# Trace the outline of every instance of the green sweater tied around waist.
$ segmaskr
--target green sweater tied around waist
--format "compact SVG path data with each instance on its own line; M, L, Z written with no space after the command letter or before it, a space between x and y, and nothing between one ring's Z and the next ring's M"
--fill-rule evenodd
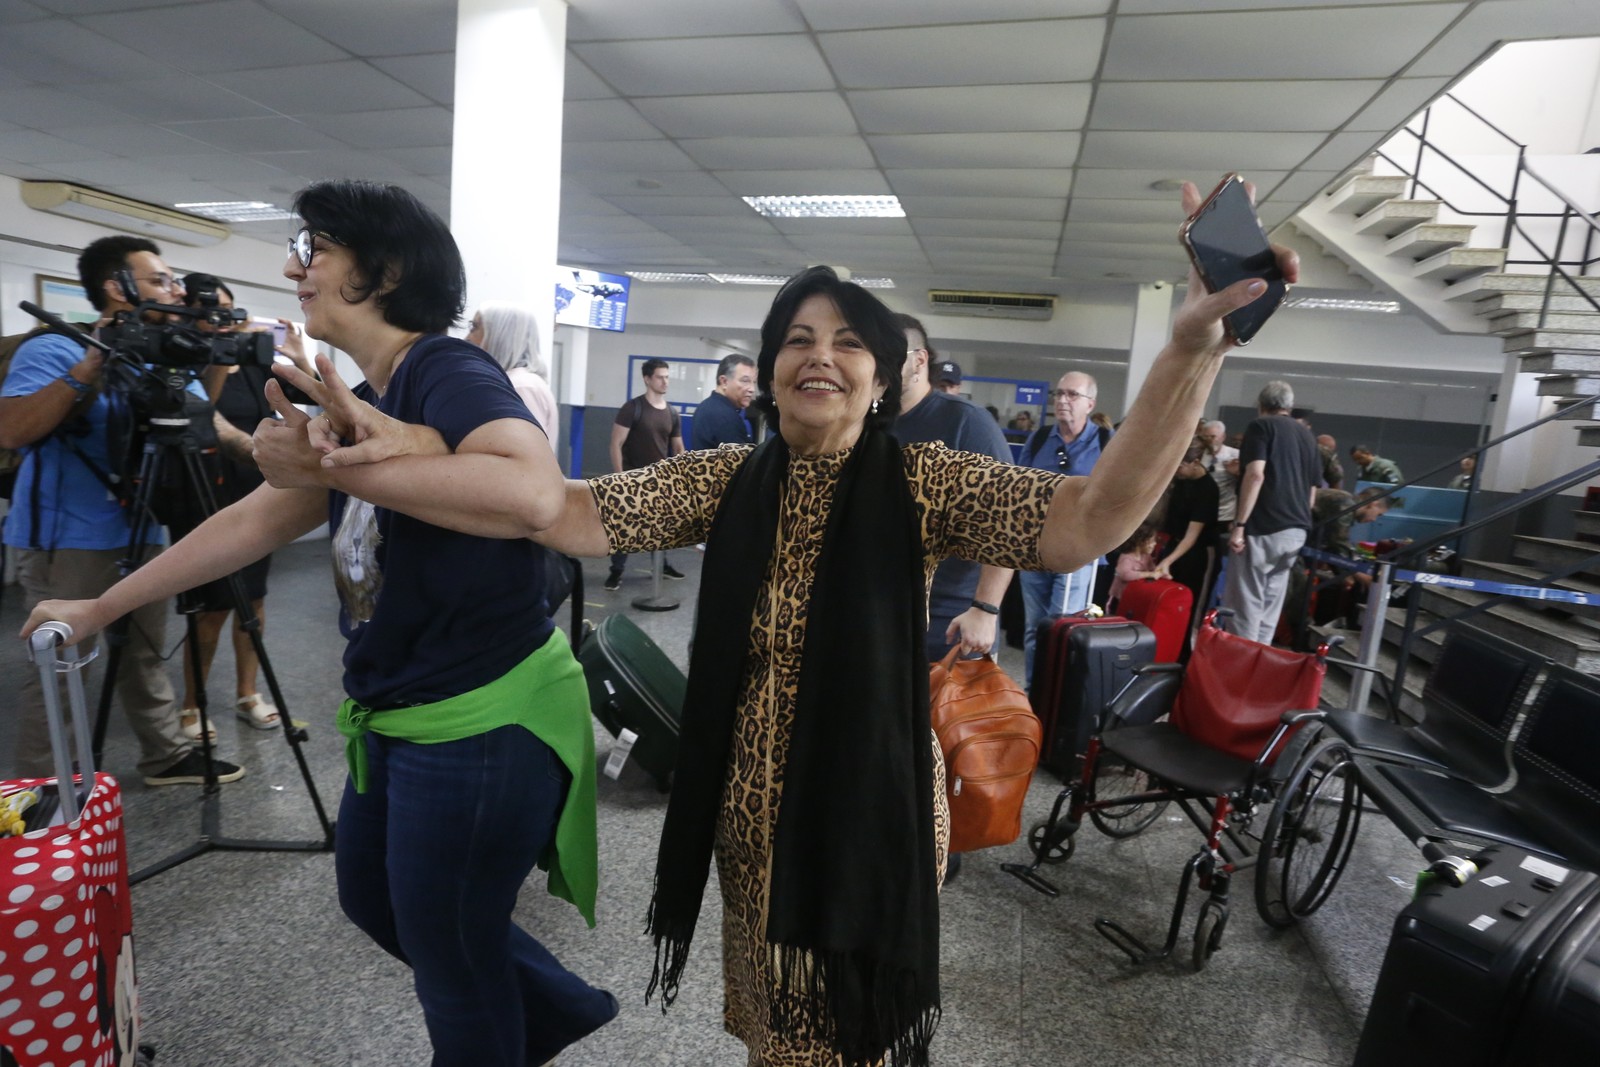
M557 628L542 646L501 677L477 689L440 701L409 707L374 711L346 698L339 710L336 727L346 739L346 756L350 775L357 793L367 792L367 732L421 745L466 739L506 725L521 725L549 746L569 770L572 778L553 838L537 865L548 872L547 892L572 903L593 928L598 882L595 753L586 682L564 632Z

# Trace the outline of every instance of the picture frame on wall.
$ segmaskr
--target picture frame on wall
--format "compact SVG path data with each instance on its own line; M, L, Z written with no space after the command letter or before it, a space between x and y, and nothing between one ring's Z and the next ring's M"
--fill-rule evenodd
M35 274L35 303L45 310L51 312L72 323L92 323L98 321L100 314L93 308L78 279L44 274Z

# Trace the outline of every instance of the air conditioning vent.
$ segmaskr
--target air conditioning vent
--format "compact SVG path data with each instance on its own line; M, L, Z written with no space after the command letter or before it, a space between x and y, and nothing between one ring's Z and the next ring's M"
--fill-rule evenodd
M1040 294L947 290L933 289L928 292L929 305L934 310L949 314L994 318L1005 318L1043 321L1052 318L1057 298L1054 294Z
M70 183L47 181L25 181L20 184L23 202L31 208L149 237L192 246L210 246L225 239L231 234L228 227L212 220Z

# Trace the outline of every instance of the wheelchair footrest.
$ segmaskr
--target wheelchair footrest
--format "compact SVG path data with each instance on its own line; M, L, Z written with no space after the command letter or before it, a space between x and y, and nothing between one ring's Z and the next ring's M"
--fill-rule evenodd
M1163 951L1152 950L1145 943L1119 924L1109 919L1097 918L1094 924L1096 930L1109 941L1127 954L1135 964L1141 965L1157 961L1169 955L1171 951L1171 944Z
M1001 869L1016 877L1031 888L1047 896L1054 898L1060 896L1060 891L1055 885L1038 874L1036 869L1037 863L1031 866L1017 863L1001 863Z

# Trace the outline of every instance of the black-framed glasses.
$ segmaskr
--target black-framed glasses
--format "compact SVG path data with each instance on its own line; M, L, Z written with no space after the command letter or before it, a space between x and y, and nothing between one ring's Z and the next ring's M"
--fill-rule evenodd
M303 268L310 268L316 250L314 240L320 238L335 244L344 244L338 238L324 231L314 231L303 226L288 242L288 254L294 257Z
M1070 389L1064 390L1052 390L1049 394L1049 398L1053 402L1064 397L1069 400L1087 400L1092 401L1095 399L1093 395L1078 392Z

